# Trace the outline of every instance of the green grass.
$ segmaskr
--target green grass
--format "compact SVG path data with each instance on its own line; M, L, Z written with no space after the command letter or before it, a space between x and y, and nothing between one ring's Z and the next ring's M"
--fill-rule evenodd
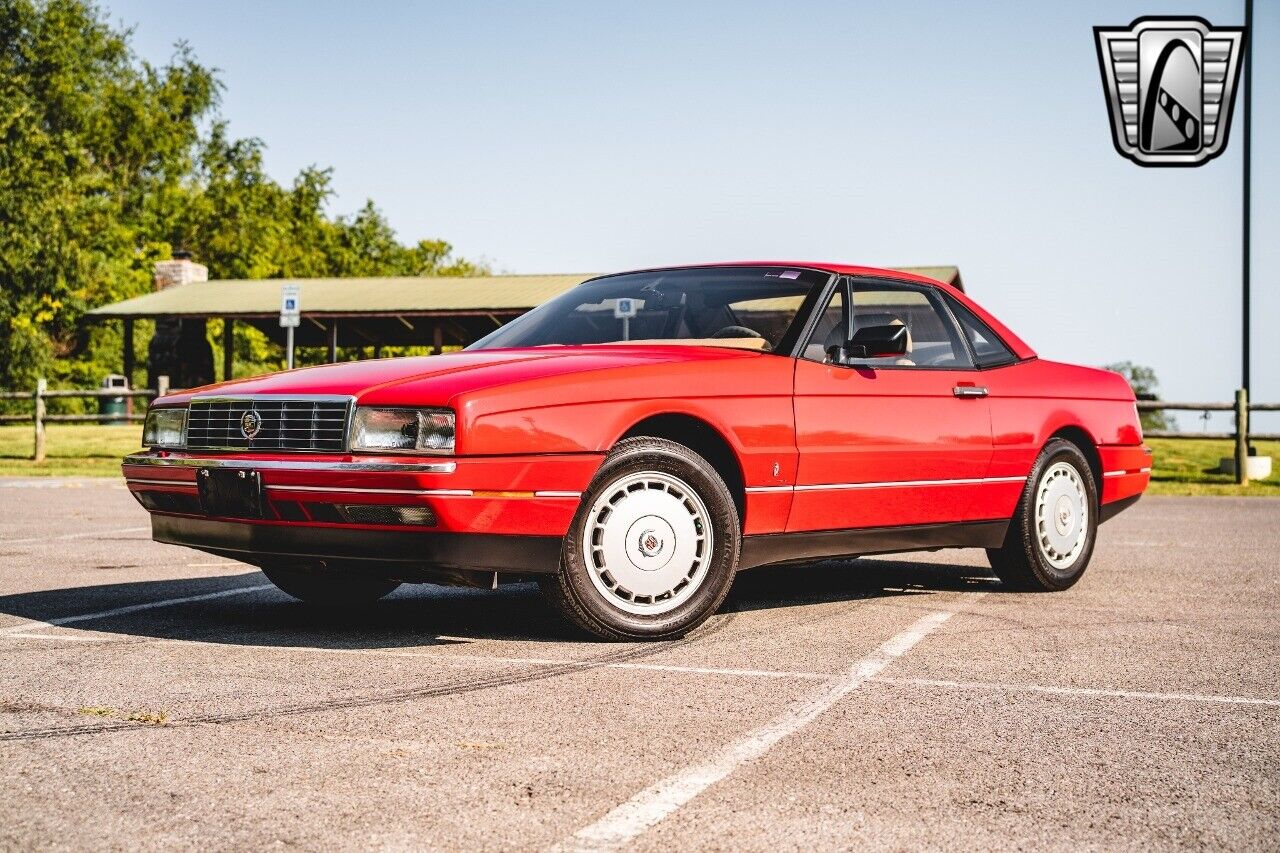
M30 425L0 426L0 476L118 476L121 457L139 449L141 424L126 425L49 425L47 436L47 460L38 465L30 460L33 439ZM1256 442L1258 452L1276 459L1276 472L1268 480L1239 487L1227 475L1211 473L1221 457L1233 455L1233 443L1225 440L1147 439L1155 454L1152 482L1148 494L1280 496L1280 442Z
M1186 495L1280 496L1280 442L1254 441L1258 454L1273 457L1273 473L1267 480L1251 482L1248 486L1235 485L1233 476L1211 472L1218 466L1221 457L1234 456L1234 442L1226 440L1173 439L1149 438L1146 442L1154 451L1152 478L1147 494Z
M0 476L119 476L121 458L140 449L141 423L135 424L104 425L52 424L46 428L46 460L38 464L30 460L33 449L33 428L30 424L0 426Z

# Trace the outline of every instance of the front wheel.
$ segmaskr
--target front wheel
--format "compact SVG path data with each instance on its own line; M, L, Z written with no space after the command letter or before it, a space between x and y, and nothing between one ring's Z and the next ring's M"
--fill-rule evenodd
M645 437L623 440L609 455L584 495L563 545L559 573L542 581L545 593L572 622L598 637L611 640L666 639L680 637L710 617L725 599L735 573L742 541L737 510L726 483L706 460L684 446L668 440Z
M1087 568L1095 542L1099 507L1097 489L1090 466L1078 447L1066 440L1054 439L1048 443L1036 460L1017 507L1002 548L987 551L992 568L1005 585L1022 591L1061 591L1075 584Z
M400 582L337 571L311 571L262 565L261 570L274 585L291 596L304 602L325 607L354 606L371 603L387 595L399 586Z

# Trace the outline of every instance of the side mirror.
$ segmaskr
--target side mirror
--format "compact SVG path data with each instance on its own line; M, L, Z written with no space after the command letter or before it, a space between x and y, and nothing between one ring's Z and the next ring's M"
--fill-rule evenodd
M829 354L833 362L839 363L849 359L860 359L888 357L906 354L909 333L906 325L896 324L895 325L869 326L856 330L852 339L842 347L837 345L829 348Z

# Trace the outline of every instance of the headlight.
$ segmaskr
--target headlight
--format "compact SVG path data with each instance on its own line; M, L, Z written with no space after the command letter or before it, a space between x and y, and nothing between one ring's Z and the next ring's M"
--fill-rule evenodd
M181 448L185 445L185 432L187 416L187 408L153 408L148 411L145 422L142 444L147 447Z
M350 449L356 451L451 453L455 446L455 413L446 409L414 409L358 407L353 418Z

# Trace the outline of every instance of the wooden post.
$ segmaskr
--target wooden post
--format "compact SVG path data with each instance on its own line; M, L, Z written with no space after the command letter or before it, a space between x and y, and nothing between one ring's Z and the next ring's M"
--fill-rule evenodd
M1248 390L1243 388L1236 391L1235 400L1236 427L1235 444L1236 483L1245 485L1249 482L1247 469L1248 461Z
M334 318L329 329L328 352L328 359L329 363L336 363L338 359L337 357L338 337L338 321Z
M134 322L132 318L124 318L122 322L123 326L122 330L123 336L122 370L129 388L133 389L135 365L134 336Z
M47 380L39 378L33 395L34 409L34 438L33 461L38 463L45 461L46 451L46 434L45 427L46 407L44 394L47 390Z
M231 380L234 375L234 319L230 317L223 317L223 381Z
M443 349L443 332L441 324L437 322L434 326L433 331L433 354L441 354Z
M127 317L122 320L122 372L125 377L127 390L132 390L134 386L135 354L134 350L133 319ZM133 411L133 397L125 397L126 414L131 415Z
M169 391L169 377L166 375L161 375L157 377L157 388L155 389L157 393L157 398L167 395Z

